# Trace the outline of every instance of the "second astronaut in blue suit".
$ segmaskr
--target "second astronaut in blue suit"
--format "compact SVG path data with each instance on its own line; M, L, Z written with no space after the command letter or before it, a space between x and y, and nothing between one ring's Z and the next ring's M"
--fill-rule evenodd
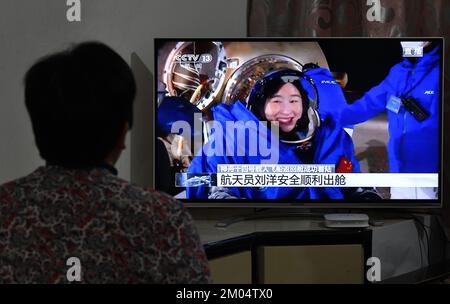
M431 44L425 48L423 57L416 59L407 58L392 67L387 77L379 84L371 89L360 99L343 109L339 119L342 124L355 124L364 122L377 115L386 111L388 115L388 124L389 138L388 145L389 169L391 173L437 173L439 169L439 110L441 105L440 100L439 80L440 66L440 50L439 46ZM401 102L409 98L414 99L429 116L420 122Z

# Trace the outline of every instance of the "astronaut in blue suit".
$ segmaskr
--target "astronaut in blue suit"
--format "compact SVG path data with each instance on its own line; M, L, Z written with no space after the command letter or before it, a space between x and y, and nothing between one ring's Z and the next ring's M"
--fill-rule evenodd
M357 124L368 120L376 115L386 111L388 116L388 124L389 140L387 145L389 162L389 172L394 173L439 173L439 113L441 105L439 79L440 81L440 47L431 42L413 42L416 46L423 47L423 57L415 58L407 58L392 67L387 77L379 84L371 89L361 98L343 109L339 116L341 124ZM430 188L401 188L391 187L391 198L407 199L416 198L435 198L436 189ZM410 107L412 102L415 107ZM402 42L404 48L406 43Z
M407 58L392 67L388 75L381 83L370 90L360 99L343 109L340 116L340 123L345 124L357 124L368 120L376 115L386 111L388 115L388 123L389 139L388 146L389 170L393 173L437 173L439 161L439 125L440 93L439 89L440 57L440 48L431 44L424 48L424 55L415 62ZM428 117L422 120L416 118L412 112L407 109L402 102L410 98L414 99L424 111Z
M253 86L247 102L237 101L231 105L219 104L212 108L214 121L219 122L225 131L226 122L255 122L254 127L247 128L244 134L237 132L213 132L209 141L194 157L187 173L217 173L217 164L253 164L270 163L273 155L251 155L250 151L252 147L248 139L266 139L270 149L275 141L277 148L277 156L273 164L325 164L338 166L343 163L347 164L348 173L359 172L359 165L354 155L354 148L351 138L333 118L330 114L320 120L317 110L317 99L311 98L311 88L305 89L311 82L302 72L286 69L269 72ZM286 199L300 199L304 198L317 199L323 198L342 199L346 197L347 189L340 188L288 187L231 187L225 188L200 186L198 187L187 187L187 197L201 199L211 198ZM279 128L279 136L275 135L270 129L276 124ZM230 140L234 143L240 142L245 144L229 146ZM268 126L255 123L268 120ZM216 151L212 154L207 152L212 150ZM244 141L238 136L245 136ZM243 149L245 153L240 154Z

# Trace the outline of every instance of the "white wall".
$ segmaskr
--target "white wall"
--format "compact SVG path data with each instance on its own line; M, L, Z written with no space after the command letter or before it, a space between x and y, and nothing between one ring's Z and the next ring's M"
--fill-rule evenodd
M246 33L246 17L247 1L243 0L193 0L189 1L175 0L152 1L148 0L81 0L82 15L80 23L69 23L66 19L67 6L65 0L1 0L0 6L0 184L27 174L43 163L38 154L33 137L23 98L23 77L26 71L39 57L65 48L72 43L90 40L99 40L109 45L116 50L131 64L133 54L133 68L138 79L138 96L135 109L135 126L128 140L127 148L117 166L122 177L143 185L151 185L152 133L151 113L153 96L153 37L244 37Z

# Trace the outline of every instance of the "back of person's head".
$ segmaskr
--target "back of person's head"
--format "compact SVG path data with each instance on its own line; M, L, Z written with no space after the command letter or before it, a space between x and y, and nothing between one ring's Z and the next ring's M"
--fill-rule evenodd
M135 81L131 70L127 63L114 51L106 45L96 42L88 42L77 45L66 51L51 55L40 60L30 68L25 77L25 101L31 120L36 143L42 158L51 163L75 167L95 165L102 162L116 146L119 138L127 125L131 128L133 120L132 106L136 90Z

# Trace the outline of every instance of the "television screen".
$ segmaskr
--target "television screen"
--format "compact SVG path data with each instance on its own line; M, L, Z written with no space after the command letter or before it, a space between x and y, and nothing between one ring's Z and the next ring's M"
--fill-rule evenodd
M441 207L441 200L443 87L442 82L443 38L377 38L245 39L155 39L155 168L154 177L156 189L166 192L185 202L205 206L302 206Z

